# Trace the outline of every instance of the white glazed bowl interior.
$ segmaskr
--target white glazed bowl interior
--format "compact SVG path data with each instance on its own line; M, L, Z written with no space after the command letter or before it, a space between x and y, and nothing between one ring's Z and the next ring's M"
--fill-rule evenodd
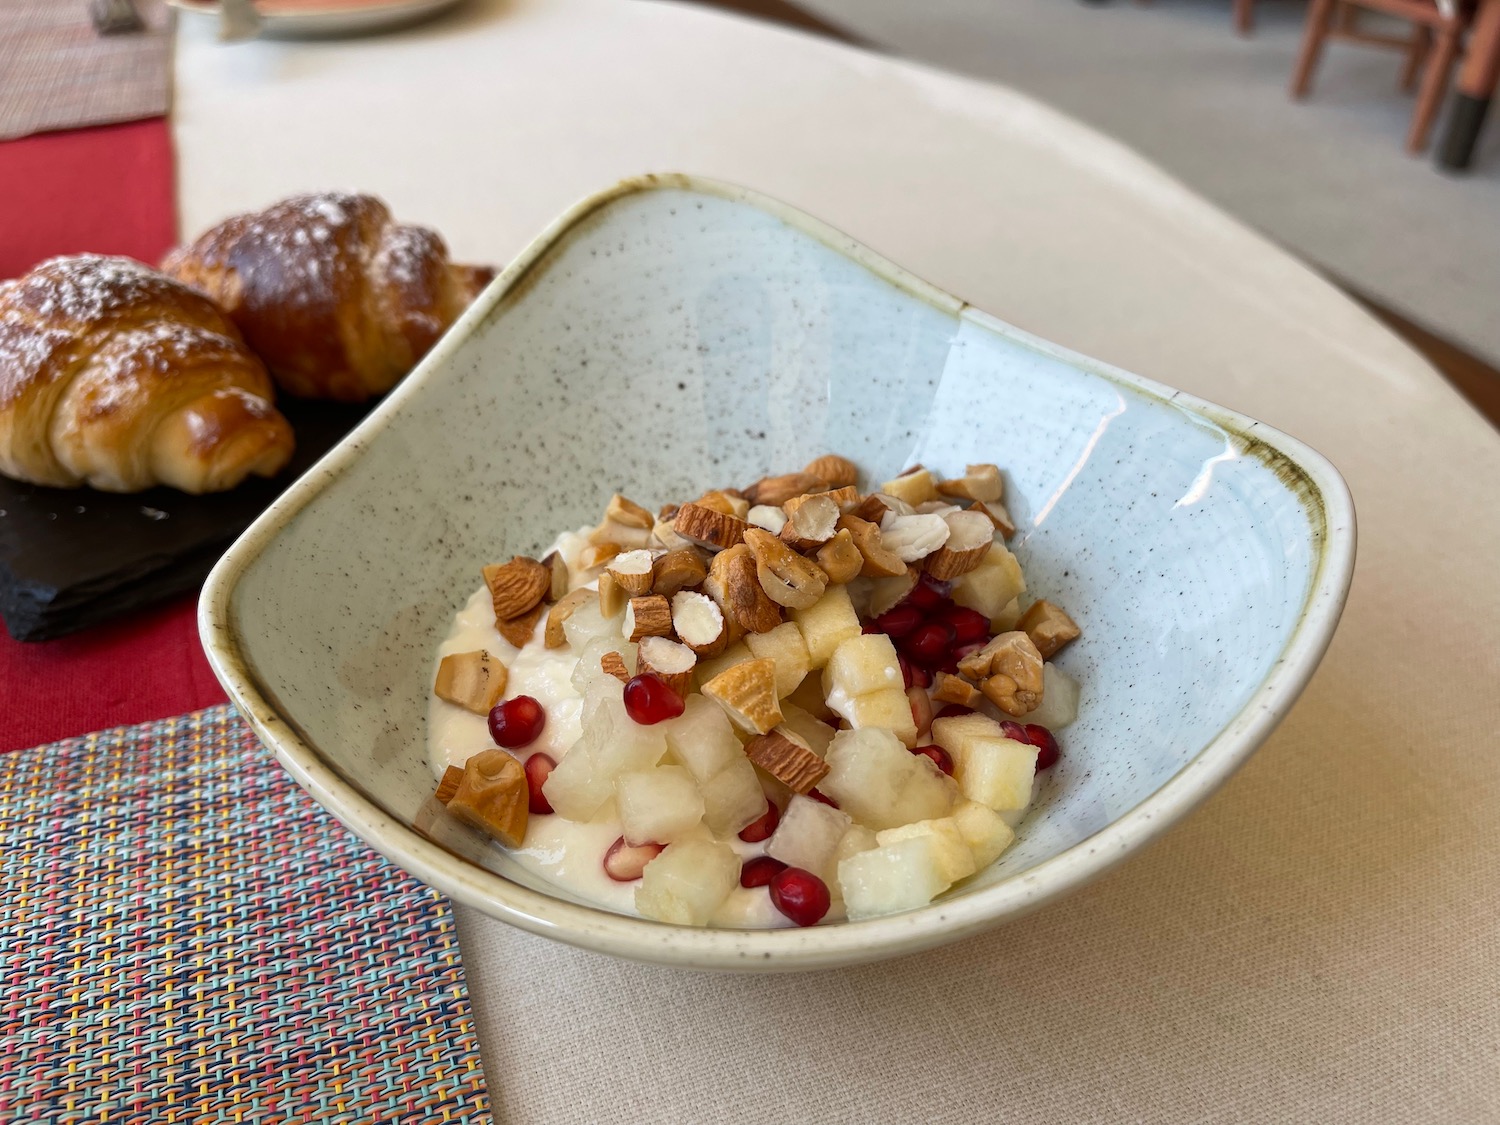
M1345 487L1330 464L1294 440L1233 414L1038 341L918 281L812 219L740 189L677 176L624 184L573 209L506 271L389 401L256 524L218 566L203 597L202 632L216 669L247 718L312 794L384 854L460 900L534 932L622 956L691 966L777 969L841 964L914 951L1010 918L1090 878L1183 815L1243 761L1295 699L1331 636L1353 566L1353 515ZM559 530L592 522L616 489L651 506L713 484L738 485L829 451L850 455L878 482L914 460L951 474L971 461L998 461L1008 473L1008 503L1022 530L1013 542L1034 593L1067 606L1084 630L1059 663L1083 685L1083 708L1012 849L992 868L921 911L795 932L692 930L619 915L572 900L430 811L425 725L433 652L485 563L539 551Z

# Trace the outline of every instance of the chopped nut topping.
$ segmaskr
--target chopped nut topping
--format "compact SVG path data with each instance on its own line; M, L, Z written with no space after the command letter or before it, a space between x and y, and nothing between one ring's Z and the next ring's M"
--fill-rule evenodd
M552 576L550 568L529 557L515 555L509 563L491 565L483 568L482 575L491 595L496 620L513 618L528 611L549 594L552 584Z
M893 552L886 549L883 544L879 527L851 514L844 514L838 521L839 529L848 530L855 545L864 559L861 574L866 577L893 577L906 574L906 562Z
M612 544L621 551L646 547L650 544L652 537L652 529L642 529L610 519L604 519L600 525L589 532L587 538L591 545Z
M994 529L989 519L980 513L959 510L943 517L949 530L948 540L925 560L925 568L932 577L945 582L978 568L985 557L993 540Z
M787 513L780 507L768 505L757 505L748 509L747 522L755 526L769 531L774 534L779 534L787 523Z
M934 678L932 696L932 701L948 704L955 704L976 709L982 696L968 681L958 676L937 672Z
M542 604L538 604L531 609L515 617L496 621L496 629L508 642L518 648L523 647L532 637L537 623L548 608Z
M1044 660L1048 660L1066 645L1079 636L1081 631L1068 614L1059 607L1043 599L1034 602L1020 618L1016 627L1026 633L1036 647Z
M1007 539L1014 535L1016 528L1014 521L1004 504L997 500L989 502L976 502L970 510L978 512L986 516L1003 537Z
M691 681L697 658L694 652L687 646L660 636L649 636L641 640L637 655L637 674L651 674L662 680L678 695L685 698L691 689Z
M624 634L632 643L648 636L666 637L672 633L672 617L670 604L665 597L658 595L647 595L631 598L625 610Z
M649 550L639 549L617 555L607 566L606 571L629 596L640 596L650 591L653 583L653 558Z
M632 528L649 531L655 523L655 517L646 509L617 493L611 497L605 513L605 519Z
M692 547L691 542L676 533L674 520L677 506L672 505L673 517L659 517L653 528L652 535L653 545L659 545L669 551Z
M781 623L781 607L768 596L759 581L756 561L748 546L743 542L715 555L702 588L718 605L728 623L736 623L745 630L753 632L767 632Z
M571 585L571 575L566 562L558 551L552 551L541 560L543 566L548 567L551 575L551 586L546 599L555 602L561 599L569 592Z
M827 490L831 482L808 472L800 472L763 478L744 490L745 498L755 505L781 505L796 495Z
M993 502L1002 500L1004 488L999 468L993 464L969 464L964 477L938 482L936 487L939 494L976 501Z
M771 533L758 528L749 528L745 533L745 543L755 557L757 578L766 595L778 605L796 609L808 609L822 596L827 584L827 576L816 564L796 552Z
M821 493L834 501L842 512L851 510L861 502L861 497L856 487L849 485Z
M599 576L597 584L598 605L601 614L605 619L613 618L624 611L629 598L629 594L610 571L607 570Z
M852 506L844 509L845 514L878 525L890 509L878 494L873 493L864 497Z
M880 490L883 494L891 496L912 505L936 498L937 493L935 481L930 471L923 468L917 467L882 485Z
M829 486L837 488L856 485L858 480L858 468L851 460L835 454L826 454L808 463L804 468L804 472L825 481Z
M451 654L441 658L433 691L439 698L479 714L487 714L504 693L508 677L507 667L485 650Z
M817 550L815 556L817 562L827 575L829 584L844 584L858 576L864 564L864 560L847 529L841 529Z
M1041 703L1044 683L1043 660L1036 646L1023 631L1011 631L994 638L983 651L990 652L989 676L981 684L982 692L1003 711L1017 717L1033 711Z
M457 791L465 772L462 766L449 765L445 770L434 796L437 801L446 806Z
M621 653L611 650L601 654L600 663L602 671L623 683L627 682L631 677Z
M680 508L674 520L674 529L677 535L690 541L714 550L723 550L743 541L743 537L747 524L738 518L695 503L688 503Z
M700 656L714 656L723 650L727 642L724 616L718 605L706 594L684 590L672 595L673 628L680 641Z
M549 610L544 631L544 643L546 648L551 649L562 647L566 642L566 637L563 627L564 622L580 607L595 597L595 592L585 588L580 588L571 592L554 604Z
M599 543L584 548L578 556L580 569L591 570L606 563L620 553L621 548L618 544L610 543Z
M696 548L686 547L671 551L656 558L653 565L651 592L670 598L681 590L699 586L706 576L707 569L703 556Z
M695 501L697 505L740 519L746 518L750 505L741 495L730 490L711 490L706 492Z
M829 540L835 533L840 513L839 504L827 494L810 494L792 498L785 503L786 521L780 532L782 539L800 552L813 550Z
M880 533L882 547L897 555L903 562L910 563L921 561L945 544L950 533L948 525L941 515L929 514L892 515L882 522Z
M779 726L749 741L745 748L746 755L755 764L797 793L804 795L818 784L830 771L829 764L812 751L804 739L784 727Z
M783 718L776 692L775 665L772 659L753 659L736 664L715 676L702 685L701 692L721 705L734 723L742 729L757 734L764 734L781 722Z
M463 774L446 803L447 810L461 821L492 836L507 847L521 847L528 823L529 790L524 769L519 761L501 749L491 749L474 755L465 762Z

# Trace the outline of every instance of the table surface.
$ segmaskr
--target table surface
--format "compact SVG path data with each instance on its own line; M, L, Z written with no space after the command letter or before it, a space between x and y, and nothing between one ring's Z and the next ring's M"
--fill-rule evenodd
M1500 782L1495 744L1500 598L1491 577L1500 524L1490 496L1500 465L1496 436L1412 351L1309 270L1110 140L1016 93L720 15L668 5L577 0L476 0L446 19L393 36L339 43L218 45L203 21L184 18L177 57L175 133L184 230L308 187L345 186L380 192L401 216L438 225L462 258L505 260L573 199L628 174L678 168L744 182L820 215L934 282L1024 328L1267 420L1322 449L1350 480L1362 520L1359 568L1342 628L1302 702L1251 764L1213 801L1151 851L1067 901L981 938L903 962L814 976L764 979L690 976L570 951L463 911L462 938L492 1094L501 1120L973 1120L976 1104L1016 1118L1475 1120L1500 1116L1500 994L1489 985L1500 971L1500 848L1491 829Z

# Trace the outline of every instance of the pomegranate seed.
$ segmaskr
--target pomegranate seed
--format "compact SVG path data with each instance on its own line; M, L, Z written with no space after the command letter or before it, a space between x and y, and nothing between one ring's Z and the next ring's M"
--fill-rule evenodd
M966 706L953 703L949 703L936 713L935 718L943 718L974 713L974 709Z
M629 845L622 835L611 845L603 857L603 866L606 873L613 881L628 882L641 878L647 864L657 857L664 850L665 845L654 843L646 843L639 845Z
M774 802L768 800L766 812L758 819L740 831L738 835L741 840L750 843L760 842L770 837L774 832L780 820L780 810Z
M917 583L905 600L909 604L924 612L930 612L939 608L945 600L945 593L940 591L924 578Z
M912 666L905 656L898 654L898 662L902 675L904 689L910 689L913 685L913 670Z
M536 753L527 758L524 767L529 793L528 803L529 811L534 814L550 814L554 811L543 791L543 786L556 765L556 761L544 753Z
M985 615L971 608L960 606L952 606L941 613L937 618L953 629L957 643L963 645L977 642L987 642L990 636L990 621Z
M509 749L522 748L535 741L545 727L546 719L545 709L535 698L522 695L500 703L489 712L488 721L489 732L496 745Z
M981 641L974 641L957 645L953 650L952 654L956 660L962 660L966 658L970 655L983 649L987 642Z
M908 602L899 605L874 619L874 623L880 632L884 632L893 639L899 639L909 634L922 623L923 615L921 608Z
M1039 750L1036 766L1037 771L1049 768L1056 763L1060 755L1060 750L1055 737L1049 729L1037 724L1029 724L1024 727L1028 742Z
M1029 744L1029 739L1022 724L1009 720L1001 721L1002 731L1008 739Z
M681 715L684 711L684 701L672 688L656 676L647 673L635 676L624 686L624 706L630 718L640 725L652 725Z
M740 879L740 886L747 888L754 888L768 885L776 875L787 869L787 864L768 856L762 855L750 859L743 864Z
M929 731L934 717L931 698L924 688L912 687L907 692L911 711L919 736L925 734Z
M822 880L808 871L798 868L787 868L774 876L769 883L771 901L780 912L799 926L813 926L826 915L830 904L829 890Z
M840 807L833 799L824 794L819 790L815 788L807 792L806 796L819 802L836 809Z
M930 672L926 669L914 666L912 674L912 686L924 689L930 687L932 682L932 677ZM938 669L948 671L946 667Z
M929 758L945 774L952 776L954 771L954 764L951 756L945 748L935 744L931 744L912 748L911 753Z
M949 658L954 637L951 627L940 622L929 622L915 629L905 640L903 648L908 657L916 663L927 666L939 664Z

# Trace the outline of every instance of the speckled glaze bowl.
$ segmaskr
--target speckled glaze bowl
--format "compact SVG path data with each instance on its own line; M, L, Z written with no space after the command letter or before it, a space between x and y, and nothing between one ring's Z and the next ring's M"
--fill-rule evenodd
M381 852L456 899L536 934L623 957L693 967L770 970L836 966L916 951L994 926L1082 885L1165 830L1225 781L1290 709L1333 634L1353 569L1355 517L1339 473L1311 448L1254 421L1031 337L922 282L810 217L737 187L673 175L623 183L574 207L522 253L379 410L286 493L229 551L210 577L200 607L201 636L223 685L278 759L320 803ZM695 930L612 913L557 892L430 808L425 719L434 649L486 562L540 549L558 530L592 522L614 489L648 502L803 464L826 450L851 456L879 481L914 460L953 474L970 461L1000 461L1031 591L1067 606L1084 630L1059 663L1083 684L1082 710L1013 847L991 868L921 910L873 920L780 931Z

